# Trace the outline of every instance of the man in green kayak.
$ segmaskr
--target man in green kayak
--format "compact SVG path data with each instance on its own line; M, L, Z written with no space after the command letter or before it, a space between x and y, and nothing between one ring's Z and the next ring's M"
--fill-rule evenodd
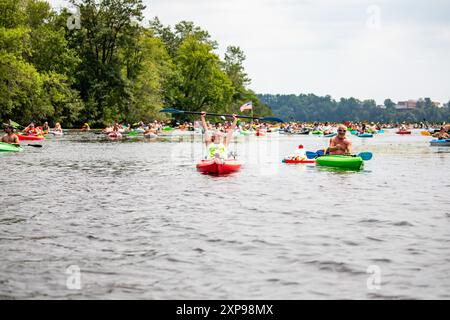
M328 153L334 155L344 155L351 154L352 150L352 142L346 137L347 127L343 125L339 125L337 132L337 136L334 137L330 139L330 143L329 148L328 148L326 153Z
M6 135L2 137L2 142L18 146L20 146L20 142L18 137L14 132L15 130L13 126L9 125L5 128Z
M237 124L237 118L235 114L233 114L233 122L226 135L218 130L215 130L212 136L210 136L207 123L205 117L207 112L202 112L201 117L201 122L204 129L205 135L205 141L207 152L208 159L228 159L228 154L227 149L230 142L232 138L232 136Z

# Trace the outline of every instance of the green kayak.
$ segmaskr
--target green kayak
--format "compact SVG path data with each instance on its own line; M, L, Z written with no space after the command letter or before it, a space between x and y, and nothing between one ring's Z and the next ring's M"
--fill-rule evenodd
M313 131L312 134L317 135L323 134L322 133L322 131L321 131L315 130L317 131Z
M320 166L334 167L339 168L343 168L347 169L358 170L362 169L363 165L363 158L355 156L333 155L327 155L325 156L321 156L316 159L316 164Z
M0 152L19 152L23 151L23 148L21 147L17 147L14 145L9 144L1 142L0 143Z

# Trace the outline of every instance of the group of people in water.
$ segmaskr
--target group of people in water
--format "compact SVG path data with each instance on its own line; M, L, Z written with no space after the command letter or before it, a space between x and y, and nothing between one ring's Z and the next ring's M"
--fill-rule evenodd
M62 134L63 130L60 123L55 123L55 126L52 130L49 126L48 122L45 122L42 126L38 126L32 121L28 126L23 128L22 135L27 136L41 136L47 134L51 132L55 134ZM10 119L7 124L5 122L5 132L6 134L2 137L1 142L19 146L20 145L20 141L19 137L16 132L18 125L14 125Z
M212 123L206 121L206 113L202 112L199 122L184 122L183 124L177 123L178 129L183 130L193 131L197 129L204 133L204 139L207 149L207 154L210 159L225 159L228 155L227 149L236 130L247 131L253 130L257 131L262 130L269 132L275 128L267 123L260 123L257 121L250 123L244 123L239 121L236 115L233 115L233 121L229 121ZM368 123L344 122L343 124L329 123L330 122L320 123L317 122L312 124L304 123L283 123L279 129L288 132L309 130L316 131L320 131L325 135L333 133L337 126L336 135L329 140L329 146L326 152L330 154L341 155L352 154L352 143L346 134L349 129L354 130L360 133L369 133L378 131L384 128L398 128L401 130L406 130L412 127L405 124L383 125L378 123ZM157 134L170 124L169 122L157 121L147 124L142 122L132 125L124 125L116 123L107 127L101 131L106 134L115 133L120 133L139 130L144 134ZM60 123L56 123L54 129L50 129L48 122L45 122L42 126L38 126L33 122L22 130L23 135L42 135L50 132L57 133L62 133L63 131ZM19 137L15 134L16 126L12 125L10 120L5 129L6 135L2 137L2 142L16 145L20 145ZM450 124L443 124L440 129L433 132L432 136L441 139L450 139ZM85 132L90 131L90 125L85 123L80 130ZM419 128L424 124L414 124L414 128Z

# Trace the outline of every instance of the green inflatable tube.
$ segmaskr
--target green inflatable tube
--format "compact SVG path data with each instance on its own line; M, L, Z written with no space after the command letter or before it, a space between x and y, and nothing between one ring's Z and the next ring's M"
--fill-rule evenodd
M316 159L316 164L321 166L350 169L355 170L359 170L363 168L364 160L360 157L355 156L335 155L327 155L325 156L321 156Z

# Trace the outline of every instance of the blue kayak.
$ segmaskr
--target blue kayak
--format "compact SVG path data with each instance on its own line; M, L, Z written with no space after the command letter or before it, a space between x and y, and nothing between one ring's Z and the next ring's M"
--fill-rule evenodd
M433 146L442 146L449 147L450 145L450 139L437 139L430 141L430 145Z
M363 138L372 138L373 136L373 134L369 133L362 133L364 134L359 134L358 137Z
M329 138L333 137L337 135L337 133L332 133L330 134L324 135L325 138Z

